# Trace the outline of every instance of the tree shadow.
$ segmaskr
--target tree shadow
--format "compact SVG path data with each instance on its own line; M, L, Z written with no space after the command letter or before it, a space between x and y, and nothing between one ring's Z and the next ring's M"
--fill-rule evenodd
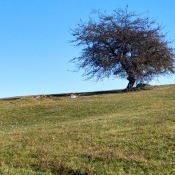
M53 161L43 162L39 162L35 164L31 165L31 167L34 171L39 172L44 172L49 169L53 175L86 175L90 174L88 172L84 172L76 169L72 169L71 167L67 167L66 163L58 161L52 160Z

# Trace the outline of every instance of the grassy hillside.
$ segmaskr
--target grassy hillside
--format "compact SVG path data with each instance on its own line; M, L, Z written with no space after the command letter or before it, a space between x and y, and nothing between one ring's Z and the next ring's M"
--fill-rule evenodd
M97 174L101 175L106 174L139 174L155 174L170 175L175 174L175 85L168 86L163 86L155 87L151 90L124 93L81 96L74 99L67 97L43 97L39 98L31 97L25 97L15 100L0 100L0 175L52 175L63 174L82 175Z

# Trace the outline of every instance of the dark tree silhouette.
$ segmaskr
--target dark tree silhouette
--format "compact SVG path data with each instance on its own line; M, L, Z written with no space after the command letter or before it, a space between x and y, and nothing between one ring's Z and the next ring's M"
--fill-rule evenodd
M162 34L162 27L154 21L150 21L148 17L143 17L132 12L128 12L128 8L124 9L116 9L112 15L108 15L105 13L99 12L97 13L98 17L95 21L91 17L87 23L80 22L76 28L72 30L72 34L76 40L71 41L77 45L82 47L82 52L80 56L72 60L77 64L78 68L83 68L85 71L85 75L91 78L96 77L99 79L113 75L121 78L125 78L129 81L127 89L131 89L135 83L142 83L146 81L150 81L155 76L167 74L175 73L174 66L175 56L173 48L170 47L170 42L165 39L166 35Z

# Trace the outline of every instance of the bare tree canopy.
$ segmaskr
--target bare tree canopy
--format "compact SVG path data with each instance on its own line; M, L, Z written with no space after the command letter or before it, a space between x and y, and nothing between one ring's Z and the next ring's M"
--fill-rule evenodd
M106 13L98 12L98 19L89 19L88 23L80 22L74 30L72 30L72 35L76 38L72 42L76 43L76 46L82 46L82 52L80 56L72 60L77 64L78 68L83 68L85 71L85 75L91 78L96 77L99 79L113 75L121 78L125 78L129 81L127 89L131 89L137 81L137 83L149 81L155 76L168 74L175 73L174 66L175 56L173 48L169 47L171 43L167 41L165 37L166 35L162 34L162 27L154 21L150 21L148 17L143 17L132 12L128 12L128 8L124 9L116 9L112 15L107 15Z

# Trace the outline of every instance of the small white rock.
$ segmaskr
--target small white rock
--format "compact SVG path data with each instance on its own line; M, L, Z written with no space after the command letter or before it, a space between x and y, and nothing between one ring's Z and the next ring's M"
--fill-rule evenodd
M72 94L71 93L70 98L76 98L78 97L74 94Z

